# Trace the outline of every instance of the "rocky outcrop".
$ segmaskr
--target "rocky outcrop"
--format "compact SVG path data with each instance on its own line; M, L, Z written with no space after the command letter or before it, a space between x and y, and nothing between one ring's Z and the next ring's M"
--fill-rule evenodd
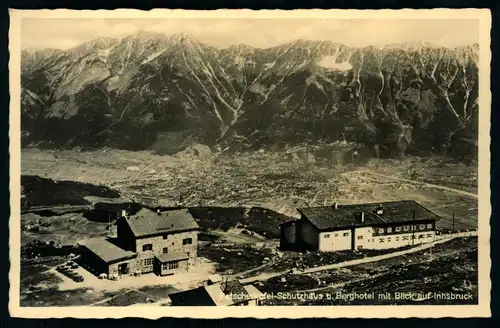
M455 148L474 153L474 143L463 149L464 140L477 140L478 82L477 66L478 46L474 45L452 49L438 47L428 44L395 44L381 49L373 47L353 48L337 43L301 40L268 49L258 49L247 46L236 46L220 49L202 43L184 34L171 36L140 32L121 40L99 39L69 50L22 51L22 133L23 146L54 147L114 147L133 150L156 149L160 152L172 154L194 143L238 149L295 143L343 140L362 142L389 155L400 155L410 151L449 151Z

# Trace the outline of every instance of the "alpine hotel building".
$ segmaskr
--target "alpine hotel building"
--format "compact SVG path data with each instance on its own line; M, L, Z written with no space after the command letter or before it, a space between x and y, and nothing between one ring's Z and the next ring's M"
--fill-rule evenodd
M368 204L340 205L304 208L298 209L302 218L283 223L280 227L281 236L280 241L280 249L331 251L394 248L420 244L434 241L436 232L436 222L441 218L416 202L409 200Z
M199 227L195 220L187 209L167 211L163 213L142 209L136 215L129 217L125 214L116 221L117 231L117 238L109 238L103 237L83 240L78 243L82 249L81 253L82 263L96 275L105 274L109 276L114 276L154 272L158 275L168 275L180 272L185 272L194 265L197 255L197 239Z

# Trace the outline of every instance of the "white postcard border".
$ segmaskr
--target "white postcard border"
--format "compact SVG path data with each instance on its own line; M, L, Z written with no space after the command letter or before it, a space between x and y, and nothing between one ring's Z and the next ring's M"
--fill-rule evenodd
M276 10L230 10L198 11L158 9L145 11L127 9L113 10L85 10L81 11L62 9L56 10L10 10L9 52L10 50L9 77L11 102L9 135L10 139L10 200L11 214L9 226L10 232L10 274L9 309L11 316L27 318L114 318L137 317L153 319L164 317L210 318L244 317L261 318L408 318L412 317L429 318L451 317L460 318L491 316L490 302L491 296L490 226L489 222L491 213L490 196L490 117L491 102L490 81L490 63L491 59L490 42L491 14L487 9L380 10L294 10L290 11ZM119 307L20 307L20 177L21 173L20 148L20 27L22 18L168 18L172 19L193 18L205 19L209 18L296 19L470 19L480 19L479 102L479 160L478 244L479 305L430 306L303 306L235 307L153 307L149 306Z

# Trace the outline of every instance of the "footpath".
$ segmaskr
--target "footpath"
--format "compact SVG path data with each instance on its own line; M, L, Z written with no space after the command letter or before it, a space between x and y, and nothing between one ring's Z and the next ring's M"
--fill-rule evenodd
M438 244L444 243L456 238L473 236L477 236L477 232L473 230L473 232L444 235L439 235L435 241L410 248L401 251L370 257L337 263L315 267L308 268L296 274L305 274L347 267L362 264L384 260L428 249ZM267 280L271 278L278 277L290 271L288 270L285 271L265 273L239 280L243 284L253 283L254 282Z

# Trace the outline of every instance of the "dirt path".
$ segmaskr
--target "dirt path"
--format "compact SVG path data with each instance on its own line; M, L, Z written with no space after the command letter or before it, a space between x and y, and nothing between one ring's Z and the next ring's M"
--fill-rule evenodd
M121 293L119 293L105 299L100 300L96 302L92 303L86 306L94 306L106 303L107 302L112 300L117 297L128 293L134 291L134 289L127 289L127 290Z
M453 237L445 238L429 243L418 246L405 250L377 256L370 257L327 265L310 268L303 270L298 274L304 274L328 270L336 269L351 266L373 262L379 261L403 255L418 252L430 248L435 245L449 241L453 239ZM250 283L258 281L262 281L267 280L271 278L280 276L284 274L290 270L285 271L269 273L265 273L252 277L245 278L240 280L241 283Z
M423 185L432 188L439 189L447 191L461 195L473 198L478 199L478 195L473 193L458 189L448 187L429 183L420 181L407 179L394 176L385 175L380 173L368 172L367 171L362 173L368 173L371 175L383 178L401 181L410 183Z
M257 271L274 264L277 262L277 258L273 258L273 259L266 263L254 268L246 270L242 272L237 273L230 276L232 278L236 278L239 276L243 276L250 273Z
M334 289L343 287L346 285L359 282L364 281L371 279L377 278L381 276L388 274L386 273L381 273L373 275L372 275L368 277L364 277L356 279L345 281L339 283L326 285L321 287L314 288L305 290L301 290L291 291L291 293L305 293L316 292L325 290L330 289Z

